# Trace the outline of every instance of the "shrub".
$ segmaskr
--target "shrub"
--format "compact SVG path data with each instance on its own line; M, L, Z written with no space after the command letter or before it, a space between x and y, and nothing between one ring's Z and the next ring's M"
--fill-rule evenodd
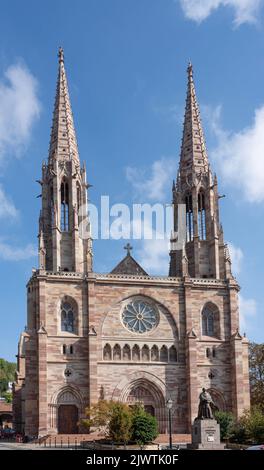
M108 426L108 433L111 440L118 443L121 442L127 443L131 439L132 433L132 414L130 408L126 405L120 402L112 403L111 417Z
M234 418L232 414L233 413L221 411L216 411L215 413L215 417L220 426L220 434L221 440L225 440L229 439L232 435L234 424Z
M135 406L132 412L132 440L136 441L138 445L143 446L149 442L153 441L157 437L158 433L158 426L157 419L153 416L146 412L142 406Z

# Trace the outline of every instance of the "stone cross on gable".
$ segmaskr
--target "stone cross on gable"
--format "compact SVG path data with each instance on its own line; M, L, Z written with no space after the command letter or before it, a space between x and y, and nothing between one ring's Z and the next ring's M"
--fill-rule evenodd
M133 248L130 244L131 243L127 243L127 244L124 248L126 251L127 249L127 255L129 255L130 257L131 253L130 253Z

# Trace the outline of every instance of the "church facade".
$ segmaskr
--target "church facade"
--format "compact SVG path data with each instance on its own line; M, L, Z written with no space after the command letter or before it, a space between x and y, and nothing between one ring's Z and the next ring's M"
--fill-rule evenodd
M198 399L202 387L208 389L219 409L230 411L239 416L249 405L248 341L239 331L238 283L232 274L230 257L219 218L219 196L216 177L211 171L206 149L194 84L192 65L188 65L188 82L183 134L178 175L172 189L174 209L174 230L178 230L178 206L185 203L187 236L181 249L175 249L175 239L172 235L168 276L149 276L132 256L128 244L126 257L108 274L100 274L93 271L92 237L90 233L83 240L79 228L88 211L86 169L80 162L65 70L63 50L59 50L59 68L48 161L43 163L40 183L42 191L42 205L39 221L39 267L33 271L27 286L27 326L19 341L17 378L14 387L14 419L16 429L32 436L49 434L81 432L80 420L85 417L85 408L101 399L122 401L132 405L140 401L146 410L157 417L160 433L167 432L167 400L172 400L172 433L189 433L192 422L197 415Z

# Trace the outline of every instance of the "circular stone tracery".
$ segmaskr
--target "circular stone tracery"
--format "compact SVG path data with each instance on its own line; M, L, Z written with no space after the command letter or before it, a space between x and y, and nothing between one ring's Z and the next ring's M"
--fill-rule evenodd
M155 308L151 304L141 300L135 300L126 305L122 313L122 319L124 326L133 332L142 334L151 330L157 325L158 321L158 316Z

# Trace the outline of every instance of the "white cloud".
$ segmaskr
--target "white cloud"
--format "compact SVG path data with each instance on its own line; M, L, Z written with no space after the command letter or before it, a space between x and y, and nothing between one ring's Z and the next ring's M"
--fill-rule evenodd
M3 188L1 184L0 185L0 218L8 217L9 218L17 218L18 214L18 212L13 203L6 195Z
M10 246L10 245L4 242L0 241L0 258L7 261L19 261L27 259L33 257L37 255L37 251L35 246L31 244L26 245L26 247L22 248Z
M256 316L257 312L257 304L255 300L253 299L245 299L240 293L239 295L239 299L240 319L240 331L242 332L249 328L249 322L251 321L252 317Z
M145 237L146 238L142 239L141 245L136 251L136 256L139 263L149 274L168 275L169 267L169 256L170 242L165 233L154 229L150 221L144 219L144 229ZM132 223L135 233L138 228L138 233L141 233L141 223L137 220L133 220Z
M218 167L218 171L221 175L225 183L237 188L242 194L245 200L252 202L264 202L264 135L263 131L264 127L264 105L255 110L253 122L247 127L237 132L231 132L224 129L221 124L221 116L222 106L217 106L214 110L208 106L203 106L204 114L217 140L216 146L211 151L211 155Z
M180 4L184 13L187 18L200 23L208 17L217 9L220 7L228 7L232 9L234 13L234 22L235 26L239 26L244 23L256 23L258 19L258 14L263 3L263 0L180 0Z
M166 194L171 187L173 178L175 177L176 171L176 158L168 158L162 157L161 159L154 162L149 170L140 168L126 167L126 176L128 180L132 185L137 196L141 197L143 202L147 199L154 201L162 201L166 198Z
M8 153L20 156L25 149L30 137L32 126L35 121L38 117L40 113L40 104L37 95L37 81L27 68L22 64L19 63L8 68L4 74L4 79L0 80L0 161Z
M241 271L242 263L244 255L241 249L242 248L237 247L233 244L229 242L228 245L231 257L232 263L232 272L236 277Z
M143 240L141 248L137 250L137 256L140 264L149 274L158 275L163 275L168 276L169 266L169 239L158 240L160 239L154 239L152 240Z

